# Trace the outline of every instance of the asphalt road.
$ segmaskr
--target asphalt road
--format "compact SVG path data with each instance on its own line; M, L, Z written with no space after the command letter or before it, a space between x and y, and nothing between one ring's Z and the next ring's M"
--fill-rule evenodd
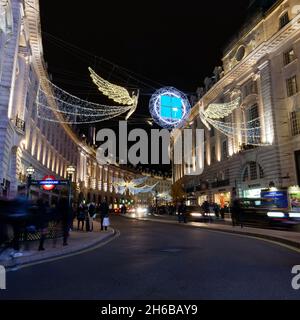
M181 226L131 220L120 218L113 218L113 227L121 232L121 236L105 246L89 252L76 256L7 273L7 291L0 291L0 299L137 299L155 299L160 300L177 299L300 299L300 291L293 290L291 286L292 277L291 270L294 265L300 265L300 254L268 242L249 238Z

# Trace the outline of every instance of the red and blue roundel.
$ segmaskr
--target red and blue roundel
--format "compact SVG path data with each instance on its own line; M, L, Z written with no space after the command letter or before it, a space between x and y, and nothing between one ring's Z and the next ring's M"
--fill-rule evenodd
M45 191L50 191L54 189L55 187L55 185L53 184L43 184L42 187ZM53 176L45 176L43 179L43 181L48 181L46 180L53 181L55 180L55 177Z

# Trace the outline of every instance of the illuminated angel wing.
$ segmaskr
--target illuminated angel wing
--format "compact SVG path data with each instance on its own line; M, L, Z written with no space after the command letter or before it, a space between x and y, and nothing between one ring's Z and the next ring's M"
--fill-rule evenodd
M111 99L118 103L129 106L131 105L135 106L135 98L130 96L129 92L123 87L113 84L102 78L98 75L96 73L93 69L89 68L90 75L94 83L95 83L99 90L101 92L106 96Z
M207 109L203 112L203 114L206 118L213 119L221 119L230 115L233 111L239 107L241 100L240 96L234 100L230 102L226 103L214 103L209 105Z

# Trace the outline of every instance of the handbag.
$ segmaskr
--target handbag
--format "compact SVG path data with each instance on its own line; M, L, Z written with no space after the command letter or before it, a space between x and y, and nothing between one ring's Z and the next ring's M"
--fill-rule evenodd
M104 227L108 227L110 225L110 221L108 217L105 217L103 220L103 225Z

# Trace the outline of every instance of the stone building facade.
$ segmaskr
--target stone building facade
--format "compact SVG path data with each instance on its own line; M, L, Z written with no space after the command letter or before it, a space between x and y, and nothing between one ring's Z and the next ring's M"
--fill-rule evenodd
M181 183L189 193L190 197L200 204L205 200L211 200L221 204L228 203L234 196L247 197L259 197L260 190L269 187L298 189L300 184L300 92L300 0L295 0L274 1L272 6L267 9L257 13L239 34L238 38L230 44L223 57L223 66L205 88L198 90L198 103L194 106L189 123L191 128L205 129L205 151L204 172L199 176L188 176L186 165L174 165L174 183ZM206 108L212 103L221 103L233 101L235 92L240 92L242 99L240 107L222 121L230 123L240 124L259 118L255 125L260 128L260 137L255 141L251 141L252 137L244 137L238 128L233 138L225 135L216 130L209 130L202 122L199 117L199 106Z
M50 79L43 57L43 52L39 8L39 0L0 0L0 154L0 178L1 184L0 195L11 198L23 193L26 188L26 170L31 165L35 170L33 178L40 179L50 174L57 179L67 179L67 169L69 165L75 166L76 170L73 181L79 197L88 201L100 202L104 196L112 203L117 203L120 196L114 184L115 180L125 176L129 179L135 177L132 173L113 165L99 166L96 160L96 151L76 135L70 126L62 123L49 122L38 118L35 101L42 78ZM60 190L46 194L38 188L32 186L31 191L33 197L43 196L47 198L52 197L59 197Z

